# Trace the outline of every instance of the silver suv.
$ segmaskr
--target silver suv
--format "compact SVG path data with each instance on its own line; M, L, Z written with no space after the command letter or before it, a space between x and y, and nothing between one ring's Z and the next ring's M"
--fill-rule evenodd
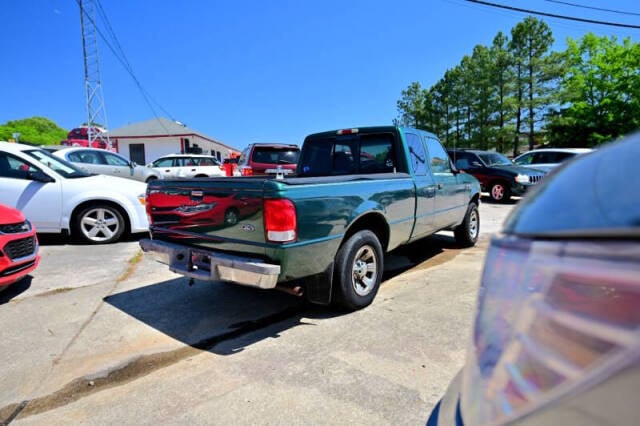
M223 166L217 158L209 155L189 154L173 154L161 157L147 165L160 173L165 178L182 178L226 176Z

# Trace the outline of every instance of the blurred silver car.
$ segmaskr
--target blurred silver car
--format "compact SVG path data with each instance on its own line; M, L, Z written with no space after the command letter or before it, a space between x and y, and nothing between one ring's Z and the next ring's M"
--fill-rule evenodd
M553 425L637 424L640 412L637 400L640 387L640 175L636 169L640 152L639 133L585 155L577 157L555 169L523 200L506 220L502 234L492 238L485 261L466 363L430 416L427 425L468 424L472 425L517 424Z
M587 148L543 148L526 152L514 158L513 162L521 166L533 168L547 172L559 165L563 162L571 159L578 155L585 154L593 151L593 149Z
M119 177L137 180L137 181L146 182L157 179L162 179L161 173L149 167L137 164L115 153L101 149L94 148L72 147L58 149L52 152L54 155L64 159L74 164L81 169L89 173L109 175Z

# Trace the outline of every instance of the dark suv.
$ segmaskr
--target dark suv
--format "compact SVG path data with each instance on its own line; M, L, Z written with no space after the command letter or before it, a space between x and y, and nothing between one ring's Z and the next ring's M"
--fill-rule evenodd
M512 195L521 196L533 185L537 184L545 175L544 171L517 165L503 155L497 152L458 148L459 149L448 149L447 151L456 168L472 175L479 180L482 190L489 193L492 200L499 202L507 202Z
M233 175L240 176L245 176L275 174L277 169L280 168L284 174L291 174L295 172L300 149L297 145L293 144L263 143L254 143L245 148L242 152Z

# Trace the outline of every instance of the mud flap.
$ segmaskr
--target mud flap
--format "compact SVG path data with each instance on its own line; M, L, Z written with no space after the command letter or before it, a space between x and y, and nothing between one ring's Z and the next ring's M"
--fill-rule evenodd
M315 304L326 305L331 304L332 294L332 286L334 265L333 261L323 273L322 273L307 277L303 280L305 287L305 294L308 301Z

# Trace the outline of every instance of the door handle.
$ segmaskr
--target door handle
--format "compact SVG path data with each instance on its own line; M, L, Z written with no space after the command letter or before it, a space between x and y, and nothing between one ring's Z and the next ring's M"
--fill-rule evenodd
M443 185L440 183L437 184L437 189L440 190L443 188Z

